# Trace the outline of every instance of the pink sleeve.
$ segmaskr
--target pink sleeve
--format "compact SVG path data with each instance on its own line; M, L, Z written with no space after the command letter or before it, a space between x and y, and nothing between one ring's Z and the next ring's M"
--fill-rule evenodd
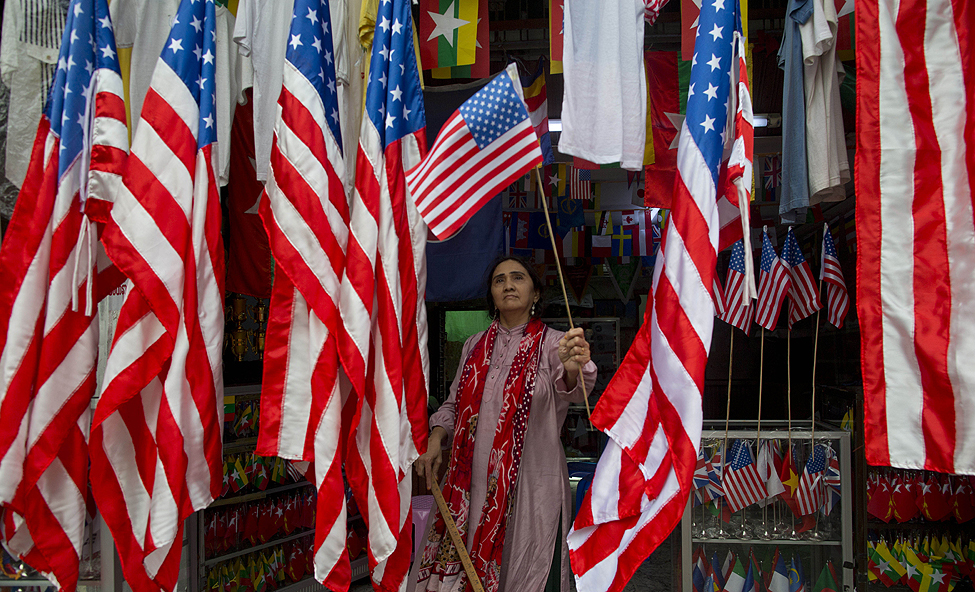
M438 426L443 428L448 434L446 439L442 444L448 447L452 444L454 432L456 409L456 398L460 380L464 364L472 348L480 334L478 333L467 339L462 350L460 358L461 362L456 370L455 377L450 386L448 398L429 419L429 425L431 430Z

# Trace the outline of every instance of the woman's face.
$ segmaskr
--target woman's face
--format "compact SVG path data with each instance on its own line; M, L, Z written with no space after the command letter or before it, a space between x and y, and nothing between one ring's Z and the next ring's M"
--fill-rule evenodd
M527 271L519 262L512 260L505 260L495 267L491 280L491 292L495 305L504 316L517 316L523 313L527 314L538 295L534 285Z

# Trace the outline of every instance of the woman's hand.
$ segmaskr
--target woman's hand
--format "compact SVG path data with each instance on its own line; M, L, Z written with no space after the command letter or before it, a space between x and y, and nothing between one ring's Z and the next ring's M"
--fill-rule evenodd
M559 342L558 352L559 358L565 370L564 381L569 389L574 389L582 367L590 361L590 347L584 336L583 328L576 327L565 333Z
M439 426L435 426L431 431L428 440L428 447L426 452L418 457L414 463L417 473L421 477L425 477L427 489L432 489L433 482L437 477L440 466L442 462L442 440L447 434L446 430Z

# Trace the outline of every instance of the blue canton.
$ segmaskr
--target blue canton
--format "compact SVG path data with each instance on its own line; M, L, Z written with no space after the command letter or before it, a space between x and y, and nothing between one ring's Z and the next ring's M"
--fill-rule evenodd
M379 133L383 148L407 135L425 128L425 117L421 87L412 37L412 19L409 0L382 0L378 12L366 96L366 113Z
M740 273L744 274L745 271L744 266L744 245L743 240L739 240L734 244L730 261L729 268Z
M735 470L739 470L749 465L753 462L749 449L746 442L742 440L736 440L732 446L732 468Z
M806 472L812 475L813 474L821 472L825 469L826 461L826 455L823 446L817 445L814 449L812 454L808 461L805 468Z
M832 258L837 259L838 257L832 237L831 232L827 230L824 234L823 247L826 256Z
M761 261L761 268L764 272L769 273L771 272L773 263L777 257L775 253L774 248L767 233L763 233L763 243Z
M67 168L75 161L83 149L90 126L90 120L94 118L94 98L91 87L93 75L97 69L106 68L119 72L114 35L106 0L72 0L69 7L59 55L57 74L51 88L45 112L50 122L52 132L60 138L59 168L58 177L62 177Z
M802 253L794 233L790 227L783 246L782 258L789 267L797 267L802 265L805 261Z
M309 82L318 93L326 115L326 122L340 150L342 146L336 83L333 36L331 28L329 7L327 0L295 0L294 9L286 54L286 58Z
M734 34L736 25L735 7L737 3L733 0L706 0L702 2L691 70L685 124L703 156L716 188L725 140L725 128L728 116L728 103L732 73L737 64L732 64ZM726 1L731 4L730 9L724 6Z
M508 75L503 72L494 78L490 83L461 105L459 111L469 128L478 148L483 149L505 134L519 123L529 118L523 102L519 98Z
M215 88L215 59L216 55L215 42L215 6L213 0L182 0L173 23L170 34L162 51L161 58L181 79L199 106L199 126L197 142L198 149L216 141Z

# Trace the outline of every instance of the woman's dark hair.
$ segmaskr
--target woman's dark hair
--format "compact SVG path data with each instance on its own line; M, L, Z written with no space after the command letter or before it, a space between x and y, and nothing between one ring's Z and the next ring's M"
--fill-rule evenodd
M502 263L506 261L513 261L523 266L531 280L534 290L538 291L539 295L539 300L532 316L537 318L541 316L543 305L544 285L535 267L522 257L515 255L502 255L495 259L489 267L485 280L486 294L485 298L487 314L493 319L497 313L491 289L493 275L497 267Z

